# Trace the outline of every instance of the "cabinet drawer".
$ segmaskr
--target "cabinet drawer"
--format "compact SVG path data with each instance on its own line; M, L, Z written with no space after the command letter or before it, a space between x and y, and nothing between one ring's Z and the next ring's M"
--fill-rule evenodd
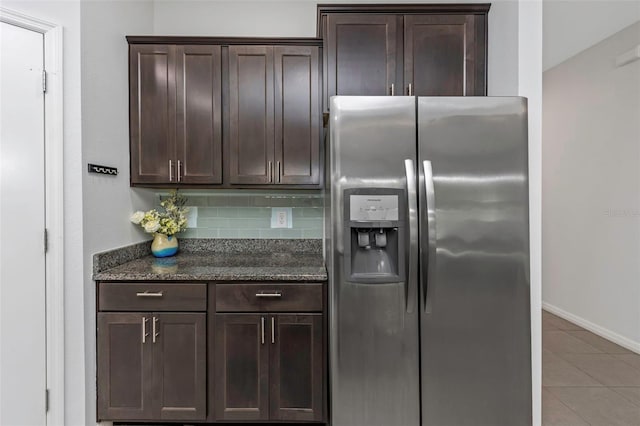
M216 312L304 312L323 311L323 284L318 283L310 284L216 284Z
M102 311L206 311L207 304L206 289L206 284L176 284L154 283L99 283L99 292L98 309Z

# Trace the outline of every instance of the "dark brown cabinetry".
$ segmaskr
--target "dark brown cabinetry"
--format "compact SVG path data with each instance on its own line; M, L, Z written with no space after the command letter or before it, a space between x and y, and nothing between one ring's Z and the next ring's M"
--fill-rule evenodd
M326 110L329 98L334 95L398 95L441 96L486 95L487 15L489 4L465 5L441 5L318 5L319 34L325 41L324 105Z
M229 184L272 185L316 185L320 183L320 109L319 48L315 46L229 46Z
M223 188L283 186L312 188L321 185L322 162L320 98L321 82L320 56L322 42L317 39L260 39L189 37L130 37L130 121L131 185L152 186L218 187Z
M320 421L324 419L325 391L325 341L322 309L323 303L322 284L281 284L277 285L257 284L222 284L216 286L216 343L215 347L216 389L216 419L223 421L231 420L254 421Z
M133 297L125 305L143 310L155 302L160 310L200 310L203 302L191 289L182 294L179 285L145 285L133 294L122 284L116 284L112 289L110 284L104 283L99 286L99 311L97 316L98 392L98 420L204 420L206 416L206 312L104 312L113 306L114 300L127 298L128 293ZM172 307L163 300L165 295L169 301L173 299L191 300L191 304L183 303L181 307ZM204 301L206 306L206 287L202 283Z
M217 184L222 182L221 68L221 46L152 44L131 44L130 49L130 124L131 184Z

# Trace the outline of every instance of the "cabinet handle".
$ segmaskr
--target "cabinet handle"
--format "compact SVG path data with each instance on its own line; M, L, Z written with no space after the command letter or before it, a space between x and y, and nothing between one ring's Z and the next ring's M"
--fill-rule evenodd
M280 291L274 291L276 292L266 293L262 293L264 292L258 293L256 293L256 297L263 298L278 298L282 297L282 292Z
M271 317L271 343L274 344L275 342L275 317Z
M156 343L156 339L159 335L159 333L156 333L156 325L158 321L158 318L154 316L153 318L152 327L152 343Z
M143 291L145 292L140 292L136 293L136 296L139 297L163 297L163 291L155 292Z
M393 96L395 95L395 86L392 82L390 89L390 95Z
M278 177L277 182L280 183L281 183L281 176L282 178L281 169L281 162L279 161L277 161L277 171Z
M261 344L263 344L264 346L265 340L265 321L264 317L261 317Z
M412 96L412 85L410 82L408 85L408 95L411 96Z
M177 181L180 182L181 180L181 161L179 160L177 160Z
M171 182L173 181L172 164L172 160L169 160L169 181Z
M148 320L148 318L144 317L142 317L142 342L143 344L146 343L146 337L148 337L148 333L146 333L146 323Z
M271 183L273 182L273 165L272 161L268 161L268 172L269 178L268 182Z

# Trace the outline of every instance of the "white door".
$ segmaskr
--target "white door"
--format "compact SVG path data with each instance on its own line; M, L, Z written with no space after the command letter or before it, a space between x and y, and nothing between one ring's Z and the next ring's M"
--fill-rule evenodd
M42 34L0 22L0 294L0 425L46 425L45 399L46 379L45 265L44 236L45 219L44 96L42 88L42 76L44 64L44 42Z

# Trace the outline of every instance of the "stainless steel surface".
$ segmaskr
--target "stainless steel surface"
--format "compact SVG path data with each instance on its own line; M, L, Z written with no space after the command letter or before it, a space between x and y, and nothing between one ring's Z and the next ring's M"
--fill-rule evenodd
M136 296L139 297L151 297L155 298L159 297L163 297L163 291L155 292L143 291L145 292L140 292L136 293Z
M158 318L154 316L153 318L152 325L152 343L156 343L156 339L159 335L159 333L157 331L157 323L159 320Z
M271 343L274 344L275 342L275 317L272 316L271 319Z
M421 375L422 425L518 426L531 424L530 299L529 268L527 147L526 100L521 98L497 98L475 97L441 98L418 98L418 154L420 162L431 161L435 196L436 246L435 276L428 283L430 312L421 316ZM420 205L424 207L426 194L420 191ZM421 229L428 229L428 225L422 223Z
M426 314L431 312L431 305L429 297L429 288L435 284L436 274L435 276L436 254L437 247L436 236L435 197L432 166L431 161L423 160L423 175L420 177L424 184L424 200L421 211L422 215L421 219L422 225L426 231L422 233L423 241L422 246L422 263L423 267L421 273L423 308Z
M177 181L180 182L181 180L181 160L177 160Z
M282 176L281 169L281 162L279 161L277 161L277 175L278 177L277 182L280 183L281 181Z
M254 296L261 298L277 298L282 297L282 293L278 291L270 293L256 293L256 295Z
M142 317L142 342L143 344L146 343L146 337L148 337L148 333L146 331L146 323L148 320L148 318L144 317Z
M395 90L394 90L395 88L393 83L392 82L390 89L390 95L393 96L395 95Z
M405 159L416 159L416 116L415 97L332 97L330 117L329 169L327 189L327 264L329 275L331 418L331 426L416 426L420 424L418 357L418 320L417 311L409 313L406 309L405 281L388 284L369 284L348 282L345 277L344 252L344 190L352 188L393 188L405 191L407 187L404 164Z
M409 159L405 159L405 171L407 190L407 210L408 222L406 243L407 247L406 254L407 265L405 270L407 271L406 288L406 309L408 313L413 313L415 309L418 287L418 202L416 174L413 160Z
M172 160L169 160L169 166L168 164L169 170L169 180L170 182L174 180L173 179Z
M261 317L261 344L264 344L265 342L265 318L263 317Z

